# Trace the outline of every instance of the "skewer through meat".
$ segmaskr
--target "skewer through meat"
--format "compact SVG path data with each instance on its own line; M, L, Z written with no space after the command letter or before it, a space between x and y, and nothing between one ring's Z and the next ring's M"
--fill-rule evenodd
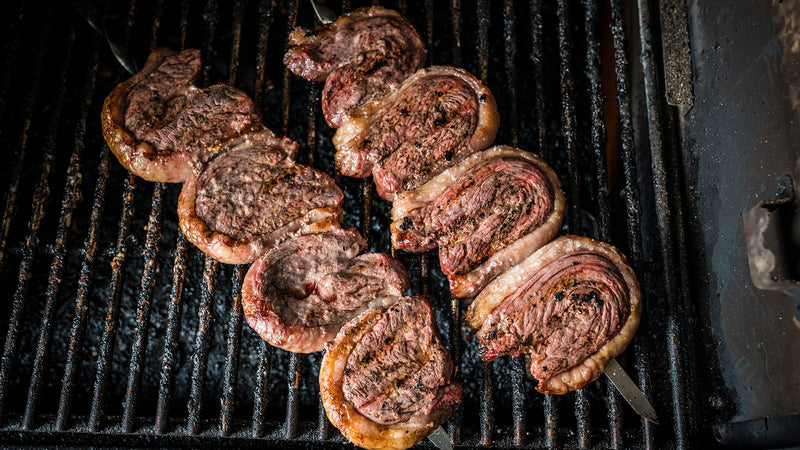
M442 345L430 305L421 297L402 297L388 310L368 309L343 327L323 358L319 376L322 401L328 417L347 439L361 447L369 449L407 449L425 437L448 418L461 402L462 386L452 380L453 366L449 354Z
M224 141L251 127L260 124L260 116L254 103L245 93L229 85L220 84L201 89L193 85L201 68L200 51L191 49L178 53L158 47L150 55L143 69L131 78L117 86L105 100L102 112L103 133L111 150L125 168L146 180L160 182L183 182L191 176L198 151L207 147Z
M330 126L337 128L355 115L362 106L378 100L388 91L392 90L424 64L427 52L419 35L406 18L394 11L378 6L361 8L342 15L335 22L310 29L297 27L289 36L289 49L284 58L285 65L298 76L313 81L326 81L322 93L322 107L325 118Z
M580 388L599 377L608 361L622 352L630 341L639 323L641 306L639 285L634 273L623 257L613 246L580 236L564 236L543 247L519 264L497 278L478 295L467 310L464 321L478 330L479 354L485 361L504 355L518 356L530 352L532 359L531 373L540 382L535 389L546 394L561 394Z
M379 195L392 202L399 193L417 188L435 176L472 154L488 147L496 136L499 124L499 116L494 98L490 90L474 76L459 67L433 66L418 71L380 101L365 106L357 116L343 124L332 138L336 150L336 167L343 175L355 177L373 176Z
M400 194L393 204L391 231L393 247L413 252L424 251L439 247L439 259L442 270L449 280L451 293L458 298L476 296L494 277L521 261L553 238L561 225L565 202L557 176L543 160L529 152L505 146L497 146L473 155L439 175L418 189Z

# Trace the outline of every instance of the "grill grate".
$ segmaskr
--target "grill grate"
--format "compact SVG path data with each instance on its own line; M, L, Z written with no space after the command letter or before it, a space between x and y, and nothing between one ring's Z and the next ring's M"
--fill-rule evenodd
M272 442L340 445L344 440L325 418L316 386L319 355L291 355L261 342L243 323L241 287L247 266L225 266L203 256L177 231L175 208L178 186L143 182L120 168L101 139L97 119L104 95L126 76L100 40L67 5L51 1L43 14L20 0L3 21L9 31L0 86L0 143L14 149L14 163L1 169L5 192L0 240L0 285L13 295L4 321L5 343L0 370L0 442L20 444L251 446ZM478 361L473 340L462 341L462 302L450 297L435 254L397 255L410 269L415 292L429 294L465 390L465 402L447 423L452 441L465 446L685 447L697 440L692 399L691 307L686 292L685 256L678 195L675 156L670 146L667 108L659 94L651 14L647 0L638 2L656 210L659 238L645 249L641 229L643 210L639 183L647 177L635 144L627 37L623 1L452 0L447 4L426 0L418 9L401 0L384 5L406 13L429 45L429 63L463 66L486 82L496 95L503 120L498 142L538 151L559 173L569 201L565 231L613 242L625 251L643 283L647 305L640 330L625 358L666 425L657 429L634 414L605 379L561 398L534 393L524 358L505 358L489 364ZM225 80L253 94L268 127L305 144L304 162L333 173L331 135L319 109L321 86L295 78L279 63L289 29L314 20L307 2L208 1L199 8L190 2L134 1L106 6L113 37L140 58L156 45L204 50L203 84ZM372 181L335 177L346 193L346 225L359 227L373 250L388 252L388 204L375 196ZM619 127L607 130L602 83L614 74ZM655 331L661 309L667 311L666 333ZM346 11L370 2L341 1L336 9ZM607 157L606 134L620 140ZM63 186L60 209L49 198ZM619 170L619 190L607 179ZM603 42L603 27L610 27L609 42ZM667 300L655 294L666 286ZM20 96L10 86L25 85ZM669 372L669 382L655 374ZM7 117L16 107L20 118ZM20 187L35 184L31 193Z

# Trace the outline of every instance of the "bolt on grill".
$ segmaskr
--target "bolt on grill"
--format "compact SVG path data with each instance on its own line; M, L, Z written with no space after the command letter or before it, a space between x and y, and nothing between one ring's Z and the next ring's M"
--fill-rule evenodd
M0 373L0 442L7 444L243 445L324 443L335 447L345 442L324 416L316 384L320 356L291 354L271 348L242 325L241 285L247 267L221 265L194 249L177 229L175 208L179 186L145 182L126 172L113 159L99 132L101 100L127 76L100 39L66 3L52 1L40 9L19 1L2 20L8 34L0 83L0 140L14 158L2 171L4 199L0 237L0 281L9 303L0 331L5 337ZM428 43L430 64L460 65L479 76L495 92L502 119L498 142L538 152L558 171L569 202L565 230L614 243L627 254L645 289L645 313L637 336L622 359L665 423L659 429L635 415L605 379L561 398L534 393L524 358L505 358L491 363L479 362L472 339L463 340L463 302L450 297L435 254L396 254L411 271L414 293L429 294L465 391L464 404L445 425L454 444L467 446L684 447L695 443L690 310L681 222L678 177L667 137L672 127L660 93L649 2L538 0L424 2L420 7L402 0L380 3L406 14ZM227 81L254 95L267 126L304 144L304 161L333 174L331 134L319 110L320 85L293 77L280 62L291 28L315 23L309 3L299 0L280 2L171 2L132 0L128 5L110 4L102 7L112 39L130 48L140 61L155 45L203 49L202 83ZM389 204L375 196L372 181L335 177L346 193L345 225L359 227L374 251L392 252L388 240ZM638 10L651 166L635 146L629 38L625 12ZM650 183L655 193L657 236L642 235L642 183ZM617 98L613 113L604 113L605 89ZM346 0L331 6L346 12L364 3ZM607 136L619 145L607 150Z

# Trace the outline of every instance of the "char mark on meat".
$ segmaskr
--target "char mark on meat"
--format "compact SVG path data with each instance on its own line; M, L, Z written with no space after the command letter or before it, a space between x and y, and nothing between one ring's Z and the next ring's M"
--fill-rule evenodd
M331 347L324 357L320 373L320 381L323 404L330 420L353 443L365 448L408 448L431 432L452 414L461 401L462 387L452 379L453 367L449 354L441 343L430 305L421 297L403 297L385 311L368 310L342 328Z
M499 123L496 104L489 89L467 71L453 67L435 66L418 71L379 103L363 109L360 116L350 120L337 130L333 140L337 150L336 166L345 176L364 177L373 175L378 194L392 202L398 193L417 188L438 174L472 154L488 147L496 135Z
M564 208L564 199L557 176L543 160L525 151L503 146L499 146L470 156L458 165L444 172L418 189L401 194L395 201L392 211L393 222L391 226L392 241L395 248L416 252L429 250L438 246L441 268L448 278L452 294L457 297L474 296L496 276L528 256L554 237L560 227Z
M191 175L200 149L233 137L247 129L260 128L260 116L253 101L242 92L228 85L217 85L204 89L197 88L194 84L201 66L199 51L190 49L177 53L159 47L152 52L143 70L115 88L105 101L102 114L103 133L111 149L122 165L137 175L150 181L171 182L183 182Z
M341 220L342 191L327 174L303 165L295 164L293 159L297 151L297 144L287 138L277 138L265 128L260 131L228 141L221 146L211 146L200 154L200 161L205 161L200 171L184 184L179 201L179 216L181 228L191 242L223 263L241 264L251 262L272 246L291 236L327 229Z
M297 28L290 34L288 50L284 58L284 64L295 74L306 79L326 82L322 94L322 108L327 121L334 128L339 127L364 105L381 97L388 91L395 89L400 83L423 65L426 57L426 50L418 33L403 16L394 11L375 6L343 14L337 21L311 29Z
M342 325L368 307L383 308L396 301L409 286L408 274L398 261L383 254L370 253L358 255L367 246L364 240L356 231L334 228L329 231L290 239L275 247L252 265L244 281L242 295L243 308L248 324L268 343L288 351L307 353L322 350L324 343L332 340Z
M638 326L640 310L639 289L635 276L622 255L609 245L578 236L564 236L545 246L489 285L471 304L466 316L467 323L478 329L479 353L484 360L491 360L499 356L530 353L532 358L531 374L540 381L537 388L540 392L560 394L583 386L601 375L607 361L623 351Z

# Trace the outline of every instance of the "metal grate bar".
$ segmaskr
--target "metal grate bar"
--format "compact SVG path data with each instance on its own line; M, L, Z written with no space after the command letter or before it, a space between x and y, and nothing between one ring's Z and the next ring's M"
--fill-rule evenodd
M667 351L671 362L669 369L671 388L675 438L678 449L687 447L688 421L686 407L687 401L685 389L684 368L685 364L683 360L686 353L680 323L680 294L675 273L675 257L673 249L674 238L672 232L670 221L672 214L669 195L670 186L666 170L666 151L664 147L664 126L659 119L664 116L664 106L659 97L657 65L651 32L653 26L649 4L639 1L639 19L641 26L642 66L644 73L644 85L647 104L647 116L650 129L650 147L651 165L653 172L653 188L655 192L656 214L661 246L661 255L664 268L664 278L666 285L669 313L667 325Z
M289 363L288 375L287 379L288 383L288 390L286 410L286 418L284 432L285 439L295 439L298 434L298 410L300 401L299 392L303 360L304 356L296 353L291 353Z
M254 98L256 105L261 106L263 99L263 94L266 84L266 63L269 32L273 19L272 2L259 2L259 31L258 44L256 56L256 81L254 91Z
M166 432L167 428L168 412L171 401L178 362L177 353L181 324L181 305L186 272L186 258L188 243L183 233L179 231L176 245L175 256L173 264L173 281L168 312L164 343L164 348L161 359L162 363L159 382L155 427L155 431L160 434Z
M283 69L282 84L281 111L281 120L280 131L283 136L288 136L289 132L290 109L291 103L291 86L292 76L288 68L285 65ZM287 36L296 25L297 13L298 6L296 0L290 0L286 6L288 12L286 28ZM288 48L288 39L284 46L284 55Z
M611 26L615 52L615 62L617 99L619 103L621 156L625 182L623 193L626 209L628 252L633 266L641 280L641 269L643 262L641 234L641 207L639 203L640 194L639 190L631 113L631 102L628 78L629 70L629 61L626 53L628 44L624 26L623 6L621 0L611 0ZM635 337L634 344L640 388L645 395L650 397L648 352L641 346L641 338ZM649 421L643 419L643 443L647 449L654 447L654 431ZM642 316L640 326L640 334L646 327L646 315Z
M579 183L577 165L575 121L574 84L571 65L572 53L570 37L571 22L569 12L569 2L565 0L559 0L557 9L559 50L560 58L560 77L562 113L561 117L562 133L564 137L563 147L567 154L567 178L564 183L567 187L567 198L568 198L566 215L568 228L571 232L576 232L579 228L579 218L578 207L580 196Z
M331 426L330 422L327 417L322 400L322 398L320 395L318 403L318 408L317 431L316 438L319 440L327 440L330 436Z
M37 48L33 65L31 85L22 103L20 115L23 119L23 126L20 134L19 145L14 154L14 165L10 173L8 189L5 198L5 206L0 224L0 273L4 270L7 257L8 234L11 229L11 223L15 215L18 189L28 144L28 137L35 108L37 104L44 71L43 65L47 51L47 46L50 37L53 12L55 8L49 6L45 15L42 38ZM7 371L0 369L0 417L2 416L3 404L2 400L5 390L5 379L4 375Z
M163 13L163 2L156 2L151 21L152 22L150 32L150 42L149 51L152 51L157 45L158 37L159 29L160 31L161 20Z
M424 5L426 13L426 47L428 50L428 56L427 60L429 66L434 64L433 55L433 49L434 19L434 0L425 0Z
M213 324L212 303L215 295L219 264L215 259L206 254L203 278L203 286L198 314L198 326L195 336L194 353L192 357L192 378L187 408L186 434L195 435L199 433L200 416L203 405L203 393L205 386L205 379L211 336L210 330ZM209 84L210 70L214 56L213 45L219 14L216 0L209 0L206 4L203 12L203 16L206 27L205 35L206 43L204 54L207 60L204 64L203 77L204 85Z
M94 385L94 389L89 422L90 431L98 431L107 388L108 374L112 360L117 329L118 310L119 300L122 288L122 277L128 249L128 238L133 209L134 194L136 189L136 176L130 173L125 184L125 191L123 195L123 209L119 224L119 232L116 245L116 253L111 262L112 272L110 287L106 308L106 314L97 363L97 370Z
M181 14L181 18L179 23L178 36L178 46L181 50L185 49L187 33L188 25L188 12L191 4L190 0L181 0L180 8Z
M480 396L480 417L481 445L487 446L492 444L493 440L494 415L493 382L493 362L481 361L482 371L482 380Z
M219 264L216 260L206 255L203 279L203 286L198 314L198 326L195 338L194 352L193 357L192 379L188 404L188 413L186 431L189 435L196 435L199 431L200 415L203 404L203 392L205 385L205 377L211 338L210 330L213 324L212 303L215 294Z
M188 242L179 227L176 240L175 253L173 264L173 279L167 318L158 391L155 424L155 432L161 434L167 431L167 427L169 408L172 398L174 383L178 364L177 355L178 344L177 339L180 334L182 313L181 308L183 291L186 275L186 262ZM182 0L181 5L181 13L178 27L179 41L179 49L184 50L188 24L189 0Z
M320 87L315 83L308 82L306 85L308 89L308 96L306 101L307 105L307 130L308 128L306 143L308 150L307 155L308 165L313 166L315 161L315 153L317 149L317 141L318 137L317 128L317 123L318 119L317 114L320 92Z
M584 388L575 391L575 411L577 422L578 447L582 449L590 447L591 439L590 412L590 407L588 398Z
M521 447L525 446L526 442L526 422L527 416L525 407L527 399L525 381L527 374L527 370L524 356L510 358L512 382L512 411L514 431L514 445Z
M254 397L253 416L251 426L251 432L253 437L262 437L265 433L265 419L268 402L270 362L272 347L264 341L259 341L258 362L256 373L256 382L254 388ZM261 106L263 102L263 94L266 87L266 57L270 27L273 21L273 10L271 2L259 2L259 31L258 46L256 56L256 82L254 91L255 101L257 105Z
M452 64L457 67L462 66L462 50L461 31L463 22L461 12L461 0L451 0L451 14L452 40L451 54L452 56Z
M254 388L254 408L251 429L253 437L262 437L265 435L266 417L266 411L268 404L269 381L270 363L272 348L269 344L262 340L259 343L258 362L256 376L256 382Z
M239 58L242 29L242 25L244 13L244 5L242 0L235 0L233 6L233 33L231 51L229 63L229 83L234 84L237 78L239 63Z
M223 391L221 400L220 427L220 435L225 436L229 435L231 431L231 421L235 406L238 381L239 358L243 317L241 292L242 284L246 271L246 265L237 265L234 271L232 291L231 307L228 320L227 352L224 369L223 380ZM242 24L244 17L244 6L242 0L236 0L233 7L233 25L234 29L229 67L229 82L234 85L237 77Z
M485 20L478 20L478 55L480 63L479 71L479 75L482 82L487 83L488 77L489 52L488 33L489 21L490 13L488 0L477 0L477 7L478 17Z
M157 268L156 258L160 248L162 205L164 190L164 183L156 183L152 198L152 205L148 222L144 255L144 264L139 295L134 339L131 350L128 378L122 421L122 427L125 432L132 432L134 426L133 422L137 402L147 343L147 331Z
M84 257L79 278L75 302L75 307L70 334L70 343L66 359L56 423L56 429L60 431L67 429L72 397L75 386L74 382L76 366L85 327L87 297L93 280L95 256L97 248L99 227L103 216L105 201L105 191L108 179L109 169L109 150L105 145L101 151L99 172L94 192L89 230L84 245ZM85 103L81 106L88 112L91 102L98 65L97 41L95 39L94 57L86 87L83 96ZM81 112L82 121L77 126L75 145L82 152L85 147L86 115Z
M64 265L68 236L76 201L79 194L81 148L74 146L67 173L67 180L62 198L60 216L57 231L54 252L45 297L45 302L35 356L22 425L23 429L32 429L33 420L38 404L43 371L53 329L53 318ZM47 131L45 166L37 191L44 191L41 200L41 215L49 197L49 174L52 168L58 130L63 108L70 64L72 57L72 50L75 40L75 28L71 26L67 40L67 49L55 101L55 105ZM89 99L82 105L81 122L77 127L85 130L86 116L88 112L88 105L91 101L91 90L89 90ZM84 91L93 88L94 80L89 78ZM25 256L33 258L33 254Z
M123 408L122 427L125 432L133 431L133 423L136 407L148 338L147 331L157 268L156 258L160 248L162 208L162 204L165 187L163 183L157 183L152 194L151 209L148 222L144 253L144 261L138 301L136 326L134 332L134 340L132 345L125 398ZM156 47L158 35L161 24L162 4L158 1L152 19L149 50L151 51Z
M126 180L122 200L123 205L119 225L119 230L116 245L116 251L111 263L112 273L106 308L106 313L97 362L97 370L93 390L93 395L89 420L89 427L91 431L98 431L107 389L108 375L113 356L117 329L118 308L122 287L122 277L127 256L129 231L133 212L134 193L137 185L136 176L129 172ZM131 0L128 9L121 44L127 47L134 22L136 10L136 0ZM121 68L117 67L116 82L122 78L123 72Z
M558 433L558 411L555 402L555 397L552 395L545 395L544 404L545 426L545 443L546 447L551 448L557 447L558 439L557 441Z
M610 195L606 148L607 135L603 114L604 99L602 88L600 41L598 34L598 6L596 0L584 0L585 13L584 22L587 39L586 60L586 74L588 78L591 116L591 147L594 153L595 167L595 180L597 184L597 199L598 237L601 241L610 242L612 238L611 229Z
M218 18L218 8L216 0L208 0L203 11L203 19L206 26L204 39L205 45L203 49L203 57L205 61L203 65L202 80L204 86L208 85L210 81L210 71L213 64L209 63L215 59L214 46L214 41Z
M591 145L594 152L595 172L595 177L597 184L597 200L598 239L604 242L612 242L611 230L610 193L606 147L606 138L607 134L603 116L603 105L605 100L603 95L602 88L600 41L598 34L598 6L596 0L584 0L585 14L584 21L587 40L586 59L587 75L590 84L589 88L591 107ZM615 448L622 448L622 426L621 405L618 391L608 380L604 380L606 387L606 406L609 416L609 429L610 447Z
M247 270L247 265L237 265L234 271L233 284L233 292L228 321L227 351L224 371L222 404L220 422L220 436L227 436L231 434L231 423L236 404L236 398L241 337L243 320L242 299L241 293L242 283Z
M531 39L531 51L530 58L534 67L534 79L536 84L536 88L534 92L534 101L536 114L536 118L538 153L547 159L550 153L550 150L546 143L546 128L545 124L546 108L544 101L544 90L543 83L544 75L543 52L543 40L542 36L543 28L543 23L541 7L541 0L532 0L530 5Z
M506 117L510 126L511 134L511 145L515 147L518 145L518 134L519 122L517 108L516 69L515 61L517 52L516 47L515 25L514 0L505 0L503 15L503 37L505 41L505 45L504 62L506 75L505 79L506 87L508 91L510 102L509 108Z
M489 362L481 361L482 370L481 373L481 387L479 401L480 408L479 412L480 416L479 420L481 437L480 440L481 444L485 446L491 445L492 441L492 429L494 424L493 385L492 375L493 367L493 362ZM478 41L478 52L480 63L480 78L482 82L487 83L488 79L489 50L488 33L489 19L490 15L489 4L488 0L478 0L477 7L478 17L484 20L479 20Z
M687 348L685 344L681 322L683 318L681 310L691 306L682 301L682 296L678 278L675 273L676 261L674 250L675 239L672 230L670 221L680 208L680 204L671 209L670 189L675 187L668 180L676 174L667 174L667 160L670 156L666 154L664 128L661 118L665 116L665 106L662 101L657 72L658 68L651 30L653 26L649 5L639 1L639 12L644 80L650 135L651 165L653 173L653 186L655 193L655 205L659 235L661 239L661 251L670 317L667 325L668 352L671 363L669 368L674 422L674 431L678 448L686 448L689 431L688 399L686 392L687 380L685 376Z
M450 340L451 346L450 350L455 370L454 379L458 382L462 381L461 371L463 348L463 343L461 335L462 323L463 319L461 311L461 300L451 296L451 317ZM461 442L461 428L463 416L463 405L459 405L456 410L449 419L449 434L452 443L457 444ZM422 267L423 283L423 294L427 295L429 280L429 275L427 254L424 254L422 260L424 264Z
M2 79L0 77L0 123L4 123L5 112L7 107L8 93L12 78L17 68L17 53L20 39L21 23L23 22L24 8L27 2L20 1L14 14L14 20L12 20L7 31L7 40L4 50ZM5 131L0 127L0 140Z

